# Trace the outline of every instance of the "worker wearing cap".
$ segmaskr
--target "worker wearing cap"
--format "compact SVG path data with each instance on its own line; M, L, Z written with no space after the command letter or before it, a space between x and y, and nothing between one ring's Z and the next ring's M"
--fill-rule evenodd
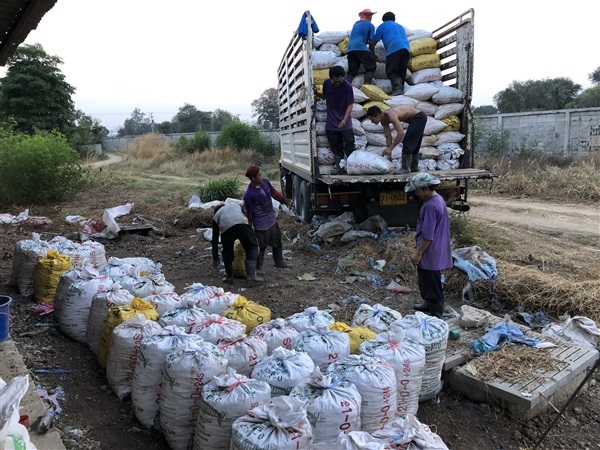
M414 191L416 196L423 202L419 215L416 230L416 249L410 260L417 265L418 282L420 293L425 303L413 305L415 310L425 312L442 320L445 302L441 277L441 270L453 267L449 219L445 201L442 196L436 193L435 186L440 185L440 180L434 176L427 173L418 173L405 186L405 192Z
M372 84L374 72L376 68L376 60L374 55L370 50L368 46L369 42L373 40L375 32L375 28L371 21L373 16L377 12L371 12L370 9L365 9L358 13L359 19L353 26L350 35L347 49L348 69L345 79L351 83L357 74L362 63L365 70L364 77L364 84Z
M263 275L263 264L267 246L271 245L276 268L292 268L283 260L283 251L281 233L273 207L272 198L284 204L289 208L291 203L287 198L275 189L267 178L262 177L262 173L259 167L255 165L251 165L247 169L245 176L251 180L244 195L244 203L248 219L253 228L259 243L259 253L256 265L256 273Z
M403 26L395 22L395 14L392 12L387 12L382 16L383 23L377 27L373 40L370 44L371 51L374 52L375 44L382 40L386 53L386 74L392 84L392 95L402 95L404 91L404 85L406 77L406 72L410 58L410 45Z

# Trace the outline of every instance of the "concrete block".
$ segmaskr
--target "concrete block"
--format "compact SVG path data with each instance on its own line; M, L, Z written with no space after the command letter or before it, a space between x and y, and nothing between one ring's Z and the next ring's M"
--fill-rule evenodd
M490 312L472 307L468 305L462 305L461 310L461 318L460 323L461 327L466 328L475 328L487 326L492 316Z

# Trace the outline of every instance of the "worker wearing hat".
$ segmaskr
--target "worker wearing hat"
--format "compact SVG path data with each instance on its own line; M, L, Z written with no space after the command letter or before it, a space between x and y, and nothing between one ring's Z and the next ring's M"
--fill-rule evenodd
M373 16L377 12L373 12L369 9L364 9L358 13L359 19L353 26L351 30L347 49L348 69L346 76L347 81L352 82L359 70L362 63L365 69L364 78L364 84L372 84L373 76L376 66L376 60L373 52L371 52L368 46L369 42L372 41L375 33L375 28L371 21Z
M416 248L411 258L412 262L417 265L418 284L423 303L414 305L414 309L429 314L443 320L444 303L445 303L441 278L441 270L453 267L449 219L445 199L435 191L435 187L441 183L439 179L430 174L422 172L415 175L405 186L405 192L414 191L415 195L423 202L419 214L416 230Z

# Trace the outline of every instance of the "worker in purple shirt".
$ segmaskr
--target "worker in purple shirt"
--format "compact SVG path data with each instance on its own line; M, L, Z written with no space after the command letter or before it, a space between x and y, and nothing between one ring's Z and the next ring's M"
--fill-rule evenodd
M256 269L256 274L264 275L263 266L266 249L269 244L272 248L275 267L282 268L291 268L292 266L286 263L283 258L283 251L281 233L276 217L272 202L272 198L289 207L291 202L273 187L268 179L262 177L262 173L259 167L255 165L248 166L245 176L251 180L244 195L244 201L246 212L249 222L253 226L259 245L259 252Z
M411 258L412 262L417 265L418 282L420 293L425 303L413 305L415 310L424 312L443 320L444 302L443 288L441 278L441 270L453 267L449 219L445 199L435 191L435 186L440 185L440 180L434 176L427 173L418 173L405 186L405 192L414 191L416 196L423 202L419 214L416 230L416 249Z

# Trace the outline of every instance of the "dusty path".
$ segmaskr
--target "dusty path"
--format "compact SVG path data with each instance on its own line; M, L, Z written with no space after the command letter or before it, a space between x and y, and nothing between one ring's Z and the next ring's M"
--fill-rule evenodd
M480 196L470 194L469 201L471 208L469 214L476 218L497 222L510 223L520 226L555 233L562 233L566 235L582 235L600 238L600 209L597 205L575 204L563 204L535 201L525 198L515 198Z
M111 153L107 153L108 158L105 160L98 161L90 164L89 163L90 167L95 168L101 167L117 163L125 159L125 156L121 154Z

